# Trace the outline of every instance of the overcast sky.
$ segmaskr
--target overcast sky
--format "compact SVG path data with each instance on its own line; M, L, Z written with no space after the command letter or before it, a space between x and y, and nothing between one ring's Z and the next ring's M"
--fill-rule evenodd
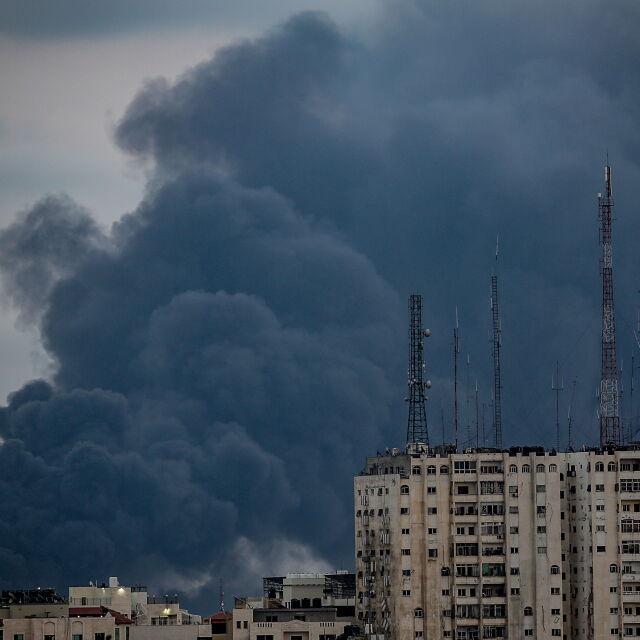
M11 526L0 531L0 583L14 586L43 580L55 584L119 572L162 588L181 588L200 606L209 605L219 575L244 590L262 573L351 564L351 478L368 452L401 444L405 431L406 297L416 289L425 295L428 376L434 380L429 407L431 442L451 439L451 331L459 309L463 362L470 356L468 387L478 380L487 433L490 429L489 276L498 269L502 310L504 443L555 443L552 373L559 359L564 379L562 422L575 378L574 445L597 442L596 389L599 372L599 295L596 199L608 150L614 169L616 294L620 359L627 393L632 355L640 363L633 332L639 307L640 97L640 10L635 0L606 3L601 0L443 3L426 0L324 2L210 0L113 2L11 0L0 5L0 52L3 101L0 105L0 265L4 287L0 343L0 393L13 394L0 422L0 488L14 497L0 509L0 522L48 531L44 539L19 538ZM71 536L93 540L71 567L49 552ZM474 433L476 418L463 369L462 424ZM240 551L251 561L237 567L229 558ZM498 233L501 248L498 266L493 256ZM625 422L632 417L626 393ZM190 532L176 544L176 530Z

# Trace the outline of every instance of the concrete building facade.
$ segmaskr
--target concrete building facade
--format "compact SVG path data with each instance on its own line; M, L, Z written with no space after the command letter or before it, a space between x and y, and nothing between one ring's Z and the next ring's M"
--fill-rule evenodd
M433 639L477 640L481 638L590 639L640 636L640 450L624 449L559 453L523 448L506 451L474 450L464 453L447 452L386 455L367 458L365 471L355 479L356 614L367 635L396 640Z

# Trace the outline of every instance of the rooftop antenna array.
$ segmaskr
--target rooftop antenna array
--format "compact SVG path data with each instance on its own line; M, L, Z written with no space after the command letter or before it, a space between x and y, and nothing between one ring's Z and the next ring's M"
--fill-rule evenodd
M556 451L560 451L560 434L559 411L559 396L560 392L564 390L563 384L563 380L559 376L559 364L556 360L556 371L555 380L552 374L552 382L551 389L555 392L556 398Z
M601 346L601 376L599 400L600 446L621 445L621 435L619 409L619 398L614 305L612 247L612 233L613 203L611 183L611 169L607 159L605 170L605 192L598 195L600 230L600 243L602 247L600 266L602 281L602 323Z
M491 300L492 322L492 343L494 378L494 391L493 395L494 401L494 446L500 450L502 446L501 395L501 376L500 363L501 331L498 298L498 283L497 270L491 277ZM497 267L499 244L498 238L496 241L496 251L495 258Z
M418 294L412 294L409 298L409 330L410 344L408 385L409 395L407 399L409 403L409 409L407 435L407 449L417 449L419 445L428 449L429 443L426 413L426 395L425 390L431 386L430 380L424 381L425 364L424 359L424 339L430 336L430 331L422 328L422 296Z

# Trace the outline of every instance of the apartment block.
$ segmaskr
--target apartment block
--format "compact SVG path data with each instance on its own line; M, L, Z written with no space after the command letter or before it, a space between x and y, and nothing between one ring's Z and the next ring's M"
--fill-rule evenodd
M537 448L516 448L506 451L474 449L461 454L443 450L402 453L398 451L367 458L364 472L355 478L356 614L367 635L378 640L521 638L543 639L602 638L640 636L640 450L629 448L558 453Z

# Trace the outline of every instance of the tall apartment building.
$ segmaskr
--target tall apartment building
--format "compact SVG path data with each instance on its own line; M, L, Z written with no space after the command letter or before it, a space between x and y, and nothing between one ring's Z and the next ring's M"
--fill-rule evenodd
M381 640L513 638L550 639L601 639L640 635L640 450L629 448L558 453L536 448L521 448L504 451L481 449L460 453L442 452L399 453L367 458L364 472L355 478L356 613L367 635Z

